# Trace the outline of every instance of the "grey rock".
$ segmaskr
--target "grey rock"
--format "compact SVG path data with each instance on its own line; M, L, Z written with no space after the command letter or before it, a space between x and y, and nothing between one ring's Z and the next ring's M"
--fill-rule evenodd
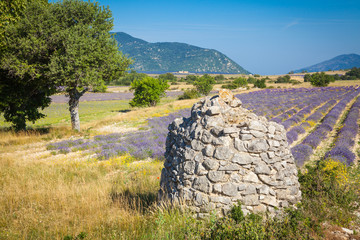
M245 152L247 151L245 146L244 142L237 138L235 138L234 141L234 145L235 149L241 152Z
M217 182L221 181L224 177L225 176L225 172L221 171L210 171L208 174L208 179L212 181L213 182Z
M269 175L271 171L270 170L270 169L266 164L260 163L255 167L254 172L257 174L264 174Z
M196 163L192 161L187 161L186 163L185 161L184 168L185 173L190 174L190 175L194 174Z
M237 185L233 183L227 183L222 186L222 192L224 195L231 196L236 196L238 193L237 189Z
M217 170L219 171L237 171L241 169L241 167L237 164L227 164L229 165L222 166Z
M201 141L197 140L193 140L192 139L191 144L192 149L199 151L201 151L204 147L204 145Z
M268 150L269 146L266 141L265 139L255 139L249 142L248 148L249 152L257 153L264 152Z
M255 130L260 131L266 133L267 131L266 127L259 121L251 121L249 124L248 128L251 130Z
M215 147L214 147L211 145L206 145L206 146L203 150L204 155L210 157L212 157L214 153Z
M206 158L203 163L204 167L209 170L217 170L219 167L219 161L215 160L211 158Z
M235 153L231 161L234 163L241 164L239 165L244 165L249 164L253 162L253 157L252 157L247 153Z
M255 173L251 172L250 172L243 177L244 182L256 183L260 183L260 181L258 177Z
M220 146L216 148L214 153L214 157L220 160L223 160L228 159L232 156L233 152L229 147L224 146Z
M221 112L221 110L219 106L213 106L209 108L206 113L207 114L211 116L220 114Z
M210 193L212 189L211 190L211 185L209 181L206 176L202 176L195 178L193 184L193 188L200 191L207 193Z

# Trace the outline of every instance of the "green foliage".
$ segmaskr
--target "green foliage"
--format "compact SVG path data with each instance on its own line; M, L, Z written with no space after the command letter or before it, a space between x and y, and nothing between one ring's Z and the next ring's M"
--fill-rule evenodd
M23 12L24 16L15 23L10 24L5 27L5 50L1 57L1 66L8 78L19 79L13 89L19 89L18 98L26 99L21 93L21 89L25 89L29 79L39 87L35 90L39 90L45 99L52 92L44 90L47 86L51 89L57 86L62 86L70 97L69 104L73 127L78 130L80 129L78 113L78 105L79 99L87 90L104 90L105 83L119 77L132 62L119 52L116 40L112 39L109 32L113 26L111 12L108 8L101 7L97 2L86 2L79 0L64 0L55 2L45 7L37 1L31 1ZM17 112L24 112L29 105L17 104ZM43 103L37 107L46 107L46 101L39 101ZM10 88L2 86L0 91ZM1 101L3 106L9 103ZM36 114L37 118L43 115Z
M354 67L343 76L342 75L341 79L346 80L351 80L360 79L360 66L359 68L355 67Z
M261 88L266 88L266 85L264 77L263 79L257 79L254 83L254 87Z
M203 95L208 95L212 89L214 84L216 83L214 79L214 78L207 74L204 74L203 76L197 79L194 83L194 85L199 93Z
M247 82L253 84L259 79L253 78L255 77L250 76L249 78L248 76Z
M305 74L304 77L304 82L310 82L311 76L310 74Z
M310 76L309 80L311 84L312 85L318 87L324 87L328 85L331 82L335 81L333 76L328 75L323 72L319 73L315 73L311 75Z
M125 75L124 76L119 78L116 80L110 82L110 85L130 86L130 85L135 79L139 80L142 79L147 76L145 73L138 73L134 70L130 70L132 71L129 73L125 73Z
M185 78L185 80L186 82L191 84L195 82L198 78L197 76L193 75L187 75Z
M315 165L306 165L306 173L299 173L299 181L301 185L301 189L303 198L302 203L306 213L321 222L325 221L329 221L342 226L347 226L352 221L356 219L354 212L360 209L360 205L356 204L360 201L358 184L360 183L360 167L349 167L339 162L331 160L323 160L315 162Z
M254 77L262 77L258 74L254 74Z
M131 87L130 90L134 90L134 97L130 102L130 106L134 107L155 106L165 94L165 90L169 88L169 85L168 85L166 80L157 79L150 77L146 77L142 79L136 79L131 83Z
M236 89L240 87L246 87L247 85L247 79L242 77L240 77L234 80L233 81L233 82L228 84L222 85L222 88L231 89Z
M221 82L225 80L225 79L224 75L220 74L221 75L216 75L214 78L216 82Z
M191 99L199 98L201 96L199 92L195 89L186 89L183 94L178 97L178 100Z
M165 80L171 82L177 82L177 78L178 77L174 76L175 75L171 73L168 73L164 74L160 74L158 77L158 79Z
M43 29L36 25L31 25L35 21L46 22L46 17L49 13L46 7L36 1L21 10L25 17L10 22L4 26L5 34L3 42L5 47L0 56L0 73L1 77L0 86L0 110L4 115L5 120L12 123L15 130L17 131L26 129L26 121L35 121L45 116L39 110L49 106L51 100L49 96L55 93L55 87L52 82L47 80L46 75L49 69L47 64L46 57L47 57L45 47L47 44L46 39L39 39L35 37L42 34Z
M245 216L241 209L241 205L240 203L232 208L229 215L213 223L209 228L204 230L203 239L245 239L243 240L252 239L309 239L313 231L313 229L316 224L308 218L304 216L303 212L300 210L291 208L287 209L281 218L274 218L268 217L264 219L264 216L260 214L255 214L251 213Z
M275 82L276 83L290 83L290 81L291 77L288 75L284 75L286 76L279 76Z

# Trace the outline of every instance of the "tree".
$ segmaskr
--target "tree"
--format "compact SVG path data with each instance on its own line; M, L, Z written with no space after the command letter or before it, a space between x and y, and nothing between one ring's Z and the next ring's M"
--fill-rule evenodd
M194 83L194 85L199 93L207 96L210 92L212 90L213 86L216 82L215 82L214 78L207 74L204 74L203 76L197 79Z
M254 86L254 87L261 88L266 88L265 78L261 78L263 79L259 79L255 81Z
M99 6L97 2L86 2L79 0L62 0L64 1L52 3L52 12L54 24L52 28L52 34L57 49L52 55L50 63L50 70L51 78L55 80L57 85L64 86L69 98L69 107L71 118L72 128L76 130L80 130L80 123L78 110L80 97L87 91L92 88L97 87L122 75L129 65L131 61L118 51L118 46L116 41L109 33L113 26L113 21L111 11L107 8Z
M108 8L101 7L95 2L86 2L79 0L64 0L50 4L48 8L42 8L33 2L26 9L26 17L20 19L9 31L6 44L10 46L3 58L1 64L4 69L14 76L22 78L29 76L33 79L45 80L51 85L64 87L69 98L69 107L73 129L80 130L80 123L78 110L80 98L87 90L101 88L104 84L121 75L131 62L118 51L117 43L111 36L109 32L113 27L111 12ZM22 83L27 83L24 78Z
M136 79L131 83L131 87L130 90L134 90L134 97L130 102L130 106L134 107L155 106L165 94L165 90L169 88L169 85L168 85L166 80L157 79L150 77L146 77L142 79Z
M47 34L49 10L46 5L39 1L34 1L24 7L20 17L15 20L9 22L4 26L3 45L2 51L0 55L0 74L1 78L0 85L0 110L4 115L5 120L12 123L15 130L17 131L26 129L26 121L35 121L44 116L39 110L49 106L51 101L50 97L55 91L55 87L53 83L46 78L49 68L48 54L55 50L48 47L47 42L51 36Z
M304 77L304 82L310 82L311 75L309 74L305 74Z
M0 20L0 52L2 51L5 46L4 44L5 38L5 28L6 26L19 20L24 14L24 12L29 1L27 0L2 0L4 1L0 1L0 13L1 11ZM33 2L36 1L44 5L48 4L46 0L32 0Z
M158 77L159 79L164 80L171 82L175 82L177 81L177 77L173 74L171 73L167 73L165 74L160 74Z
M318 87L324 87L328 85L329 83L334 81L334 77L326 74L323 72L319 73L315 73L311 75L309 80L311 84L312 85Z

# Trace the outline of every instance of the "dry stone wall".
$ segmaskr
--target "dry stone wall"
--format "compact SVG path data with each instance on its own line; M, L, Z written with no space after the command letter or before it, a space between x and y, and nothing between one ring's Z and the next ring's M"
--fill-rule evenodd
M187 205L197 213L198 217L202 217L214 210L220 215L226 214L239 199L242 203L243 211L247 213L252 212L267 211L274 213L276 209L293 205L301 199L296 165L288 147L285 129L277 123L268 121L263 117L259 117L241 106L241 101L233 96L230 91L224 90L217 96L203 99L192 107L190 118L179 118L169 125L169 131L166 142L166 148L164 168L162 169L159 194L160 200L169 200L173 203L179 203Z

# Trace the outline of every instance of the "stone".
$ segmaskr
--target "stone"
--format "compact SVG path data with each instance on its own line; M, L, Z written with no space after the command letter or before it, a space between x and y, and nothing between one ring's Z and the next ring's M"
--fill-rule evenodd
M215 147L211 145L206 145L206 146L203 150L204 155L210 157L212 157L214 153L215 149Z
M236 171L240 170L241 167L237 164L227 164L229 165L222 166L217 170L219 171Z
M192 161L187 161L186 163L185 161L184 168L185 173L190 174L190 175L194 174L195 169L196 165L196 163Z
M219 161L215 160L211 158L206 158L203 163L203 165L206 169L211 170L217 170L219 167Z
M244 142L237 138L235 138L234 141L234 145L235 149L239 151L240 152L244 152L248 151L246 150Z
M221 110L219 106L213 106L209 108L206 113L207 114L211 116L220 114L221 112Z
M260 183L258 176L254 173L253 172L249 172L248 174L243 177L244 182L256 183Z
M249 164L253 162L253 158L247 153L235 153L231 161L234 163L241 164L239 165L244 165Z
M259 121L254 120L256 121L251 121L249 124L248 128L251 130L254 130L266 133L267 131L266 127Z
M264 174L269 175L271 171L270 170L270 169L266 164L260 163L255 167L254 172L257 174Z
M191 145L192 149L199 151L201 151L204 147L204 145L201 141L197 140L193 140L192 142L191 140Z
M220 146L216 148L214 153L214 157L220 160L222 160L229 159L232 155L233 151L228 147L224 146Z
M249 152L258 153L267 151L269 147L266 140L264 139L255 139L249 142L248 148Z
M224 195L231 196L236 196L238 193L237 189L237 185L233 183L227 183L222 186L222 192Z
M274 206L272 207L277 207L279 206L279 202L276 199L276 197L269 196L265 197L262 201L261 199L261 202L267 205Z
M237 201L241 200L244 213L271 211L271 217L285 207L294 206L301 198L300 184L298 183L297 170L294 159L288 146L284 127L274 122L268 122L265 117L260 117L241 106L241 101L234 97L230 90L222 91L219 96L207 97L201 100L192 107L190 118L182 118L174 120L168 127L169 133L166 140L165 157L164 167L161 174L159 200L170 201L174 204L183 203L195 212L198 217L208 217L213 210L219 216L228 212Z
M210 143L212 140L212 135L209 131L205 130L206 131L203 131L201 139L202 142L206 144Z
M213 182L217 182L221 181L224 177L225 176L225 172L221 171L210 171L208 174L208 179L212 181Z
M200 191L207 193L210 193L211 191L211 185L209 181L206 176L201 176L196 178L195 177L193 184L193 188Z

